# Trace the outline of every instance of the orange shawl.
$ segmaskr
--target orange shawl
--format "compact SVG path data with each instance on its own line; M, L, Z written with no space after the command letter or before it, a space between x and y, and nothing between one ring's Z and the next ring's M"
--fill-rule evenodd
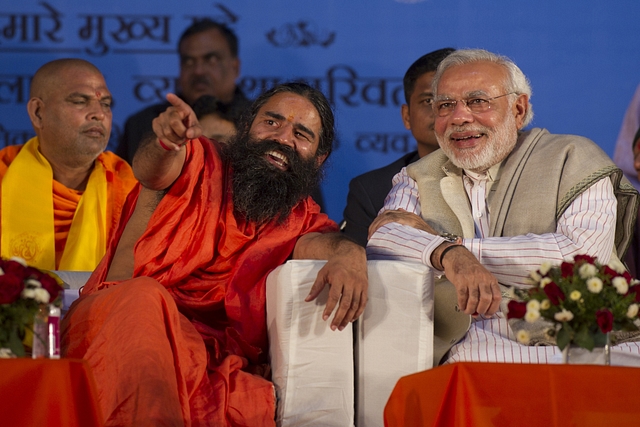
M135 422L139 414L161 417L182 412L185 425L273 425L274 392L271 384L261 378L268 362L266 318L265 281L269 272L289 258L299 237L307 233L337 231L336 224L323 214L310 197L296 205L291 214L282 224L270 223L258 227L235 216L230 189L230 168L220 157L217 144L203 138L187 144L187 156L182 173L155 209L146 229L134 247L134 279L120 282L104 282L119 240L134 209L140 188L136 187L127 200L119 227L109 243L106 255L96 269L63 323L63 350L68 357L83 357L89 360L99 385L103 410L109 423ZM133 349L144 354L155 353L156 364L139 363ZM154 383L177 384L178 394L174 396L169 385L161 390L146 382L152 375ZM180 410L168 410L179 401ZM130 367L112 366L119 363ZM193 334L202 338L194 341Z
M110 152L102 152L96 160L102 164L107 173L107 232L109 237L117 226L124 203L128 194L137 182L134 177L130 166L121 158ZM56 261L57 267L64 250L71 223L82 193L68 188L54 180L52 186L54 209L54 218ZM15 145L6 147L0 151L0 182L9 167L24 145Z

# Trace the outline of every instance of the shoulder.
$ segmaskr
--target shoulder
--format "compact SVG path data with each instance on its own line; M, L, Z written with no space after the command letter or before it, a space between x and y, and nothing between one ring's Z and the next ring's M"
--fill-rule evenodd
M385 166L359 175L352 179L352 183L361 183L366 187L374 187L379 183L390 184L394 176L402 170L402 168L418 160L419 158L416 150L407 154L393 162Z
M9 166L13 161L24 145L10 145L0 150L0 177L5 175L6 171Z
M520 134L519 143L524 148L535 144L535 150L533 151L536 155L553 156L552 158L559 156L563 156L572 159L574 158L588 160L594 157L600 160L613 163L610 158L594 141L582 136L569 134L553 134L542 128L534 128Z

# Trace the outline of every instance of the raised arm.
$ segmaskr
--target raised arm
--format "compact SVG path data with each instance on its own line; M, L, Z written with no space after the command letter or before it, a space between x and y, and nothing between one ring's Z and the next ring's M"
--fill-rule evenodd
M154 190L165 190L177 179L181 172L184 164L186 153L184 146L189 140L200 136L202 132L194 112L188 105L174 94L167 94L167 100L172 104L168 109L153 120L152 125L154 135L142 141L133 160L133 166L134 174L138 180L144 187Z
M367 301L367 292L368 286L366 256L365 249L339 233L309 233L299 238L294 249L293 259L312 259L327 260L325 266L320 270L308 296L304 301L311 301L316 298L327 284L330 286L329 296L322 318L326 321L336 306L338 307L331 323L331 329L343 330L350 322L358 318L364 311Z

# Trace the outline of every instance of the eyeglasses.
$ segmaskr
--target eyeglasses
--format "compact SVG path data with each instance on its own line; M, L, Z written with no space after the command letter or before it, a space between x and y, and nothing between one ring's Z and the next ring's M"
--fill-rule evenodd
M492 101L512 94L516 94L516 92L509 93L490 98L474 97L459 100L449 99L435 100L433 103L433 107L436 114L441 117L445 117L451 114L455 109L458 102L462 102L472 113L484 113L492 108Z

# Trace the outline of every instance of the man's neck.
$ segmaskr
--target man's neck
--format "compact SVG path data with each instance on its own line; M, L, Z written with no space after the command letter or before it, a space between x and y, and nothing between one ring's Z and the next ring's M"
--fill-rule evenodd
M440 147L423 144L418 143L417 145L418 153L419 157L421 158L437 150Z
M53 174L53 179L70 189L78 191L85 191L89 178L94 166L93 162L87 166L74 167L62 166L57 166L51 163Z

